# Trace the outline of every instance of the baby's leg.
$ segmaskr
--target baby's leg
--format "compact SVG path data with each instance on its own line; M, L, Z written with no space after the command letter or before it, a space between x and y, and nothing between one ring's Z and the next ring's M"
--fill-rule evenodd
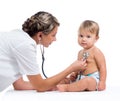
M69 84L65 84L57 85L58 90L62 92L74 92L83 91L87 90L92 91L96 90L96 80L94 78L90 77L86 77L76 82Z

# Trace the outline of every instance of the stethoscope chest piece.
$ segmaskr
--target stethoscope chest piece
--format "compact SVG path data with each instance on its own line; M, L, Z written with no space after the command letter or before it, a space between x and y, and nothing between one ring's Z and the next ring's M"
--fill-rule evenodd
M89 57L89 53L88 52L84 52L82 58L83 56L83 60L85 60Z

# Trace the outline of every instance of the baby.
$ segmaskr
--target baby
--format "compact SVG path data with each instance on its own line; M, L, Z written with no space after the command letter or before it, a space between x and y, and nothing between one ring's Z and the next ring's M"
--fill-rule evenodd
M99 25L94 21L89 20L85 20L81 25L78 32L78 42L79 44L83 49L78 52L78 60L81 60L86 61L87 64L85 68L80 71L76 72L74 72L67 77L62 81L61 81L59 85L57 85L58 90L62 92L71 92L86 91L93 91L98 90L100 91L105 89L106 87L106 63L104 55L101 51L100 49L95 46L96 41L99 39Z

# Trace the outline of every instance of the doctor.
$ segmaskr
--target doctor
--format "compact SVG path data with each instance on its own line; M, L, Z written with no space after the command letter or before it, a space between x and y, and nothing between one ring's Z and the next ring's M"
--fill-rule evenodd
M38 44L45 46L43 47L47 47L54 41L56 41L56 34L58 29L59 23L55 17L51 14L47 12L41 11L43 12L38 12L26 20L22 26L22 30L20 31L16 30L9 32L4 33L0 33L0 91L2 91L10 85L13 84L14 89L17 90L35 90L40 92L49 90L50 89L54 87L64 78L69 74L74 71L76 71L81 69L86 65L85 61L79 60L81 61L77 61L77 60L74 62L63 71L62 71L56 75L53 76L49 78L44 79L42 78L39 70L39 66L37 62L37 54L36 49ZM29 81L24 81L23 79L23 75L26 75Z

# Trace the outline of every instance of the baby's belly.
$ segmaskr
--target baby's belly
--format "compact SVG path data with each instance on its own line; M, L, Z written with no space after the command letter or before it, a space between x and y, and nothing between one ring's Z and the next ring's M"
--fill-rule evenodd
M84 75L90 74L95 72L99 70L95 67L91 68L86 67L88 68L87 69L81 73Z

